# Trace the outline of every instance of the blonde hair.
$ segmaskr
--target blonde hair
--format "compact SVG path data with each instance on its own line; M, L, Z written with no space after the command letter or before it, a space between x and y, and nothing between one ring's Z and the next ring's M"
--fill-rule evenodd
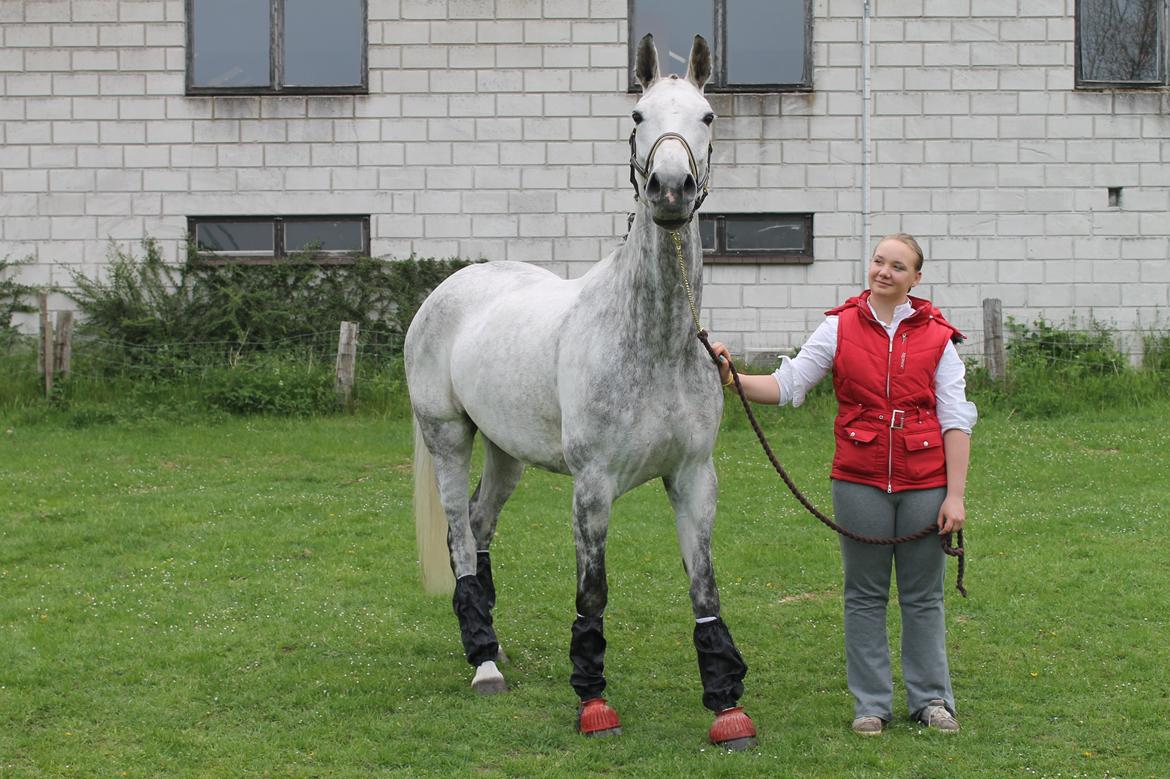
M878 243L878 245L887 240L894 240L903 244L909 248L914 252L916 259L916 271L921 272L924 261L924 253L916 239L910 234L903 232L897 232L884 236ZM874 250L876 253L876 245Z

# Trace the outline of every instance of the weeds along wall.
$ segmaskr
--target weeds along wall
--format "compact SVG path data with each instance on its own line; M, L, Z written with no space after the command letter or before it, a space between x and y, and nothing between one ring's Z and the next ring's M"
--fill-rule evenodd
M358 400L381 396L380 405L390 406L402 399L401 340L419 304L441 280L468 262L456 259L410 259L391 262L356 256L343 263L322 265L303 255L265 266L195 261L178 267L165 263L155 241L145 241L140 255L112 248L109 268L96 279L77 273L68 294L80 312L69 380L56 385L55 400L167 394L162 388L184 386L211 405L231 412L297 414L331 411L338 405L333 385L339 322L351 322L358 326ZM37 341L9 329L0 355L12 399L26 394L37 385ZM8 310L25 306L29 289L8 284L0 293L9 293Z
M356 403L375 411L405 415L408 409L402 365L402 338L419 304L440 281L468 263L461 260L410 259L390 263L359 256L344 264L322 265L303 255L266 266L196 261L175 267L165 262L156 242L146 240L137 254L112 247L108 270L94 279L78 272L69 295L81 313L70 377L53 385L50 404L62 408L99 406L98 418L120 407L131 416L138 407L201 407L229 413L291 415L331 414L340 408L334 386L339 322L357 323ZM968 355L971 396L986 408L1043 416L1122 403L1140 405L1170 396L1170 329L1156 326L1124 332L1087 314L1056 323L1040 318L1027 323L1009 317L1005 323L1007 377L994 380L979 360ZM36 339L17 333L0 318L0 409L42 402ZM9 279L0 283L0 313L27 309L32 290ZM769 373L775 362L757 359L752 368Z

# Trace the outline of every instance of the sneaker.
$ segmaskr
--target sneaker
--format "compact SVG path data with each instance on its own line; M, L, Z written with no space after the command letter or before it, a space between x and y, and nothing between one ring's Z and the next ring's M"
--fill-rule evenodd
M956 719L946 707L944 701L936 699L932 701L920 711L918 718L927 728L945 732L956 732L960 729Z
M885 723L882 719L876 716L863 716L855 719L852 724L852 731L860 735L867 736L876 736L882 734Z

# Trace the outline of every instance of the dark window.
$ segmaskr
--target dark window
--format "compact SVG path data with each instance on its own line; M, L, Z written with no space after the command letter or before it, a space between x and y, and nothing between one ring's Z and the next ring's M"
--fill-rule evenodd
M813 262L812 241L812 214L719 214L701 215L700 234L706 263L782 263L805 264Z
M1158 86L1167 84L1166 57L1165 0L1076 0L1076 76L1078 87L1139 87Z
M327 252L349 252L362 251L365 245L363 221L355 219L288 219L283 220L285 249L290 252L311 250Z
M248 221L235 220L231 221L200 221L193 224L195 241L199 250L221 255L260 257L271 257L276 255L275 231L273 221Z
M706 91L797 91L811 89L811 0L629 0L630 91L639 90L634 73L634 59L637 44L646 33L653 34L663 75L673 74L685 75L694 34L703 35L711 46L714 59L712 76Z
M320 262L347 262L353 254L369 254L369 216L286 217L189 217L189 231L196 250L201 256L219 259L235 259L264 263L301 253Z
M187 0L188 23L188 48L187 89L190 94L339 93L363 93L367 91L367 0L208 0Z
M704 252L712 252L717 248L716 239L716 222L714 217L709 218L701 215L699 223L700 238L701 246Z

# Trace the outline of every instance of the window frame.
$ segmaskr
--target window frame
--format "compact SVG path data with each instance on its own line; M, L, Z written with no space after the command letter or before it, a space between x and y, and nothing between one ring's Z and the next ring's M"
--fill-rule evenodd
M726 84L727 64L725 53L727 42L726 4L732 0L711 0L714 6L714 41L710 42L712 57L712 76L703 90L707 93L760 93L813 92L813 40L814 0L804 0L804 65L803 80L799 82L754 83L730 85ZM627 0L628 74L629 81L627 91L631 93L641 92L641 87L635 75L638 38L634 26L634 7L638 0Z
M271 215L200 215L187 217L189 245L193 253L188 260L210 265L231 263L249 265L269 265L288 260L296 251L287 251L284 244L284 222L289 221L319 221L323 222L344 221L360 221L362 232L362 245L360 249L350 250L320 250L304 253L307 258L321 265L342 265L353 264L357 256L370 256L370 216L366 214L286 214L277 216ZM219 252L198 249L196 229L200 223L252 223L271 224L273 228L273 250L271 255L266 254Z
M814 213L809 212L717 212L698 215L701 220L715 220L715 249L702 248L704 264L737 264L806 265L814 263L813 242ZM726 243L726 221L728 217L748 217L763 220L771 218L779 221L785 218L798 218L803 226L804 243L800 251L784 250L728 250Z
M185 10L185 61L186 65L185 80L186 94L191 96L236 95L314 95L369 94L369 0L359 0L361 21L360 28L360 83L353 85L329 86L285 86L280 83L284 70L284 52L283 41L285 0L268 0L270 16L269 84L265 86L210 86L193 84L193 73L195 46L193 17L195 0L184 0Z
M1170 72L1168 72L1167 59L1170 54L1170 36L1167 32L1167 23L1169 15L1167 7L1167 0L1158 0L1157 7L1160 45L1158 51L1158 74L1154 80L1144 81L1135 81L1093 80L1085 77L1082 70L1082 42L1081 25L1083 0L1075 0L1074 9L1074 84L1077 89L1095 90L1114 89L1137 90L1164 89L1170 85Z

